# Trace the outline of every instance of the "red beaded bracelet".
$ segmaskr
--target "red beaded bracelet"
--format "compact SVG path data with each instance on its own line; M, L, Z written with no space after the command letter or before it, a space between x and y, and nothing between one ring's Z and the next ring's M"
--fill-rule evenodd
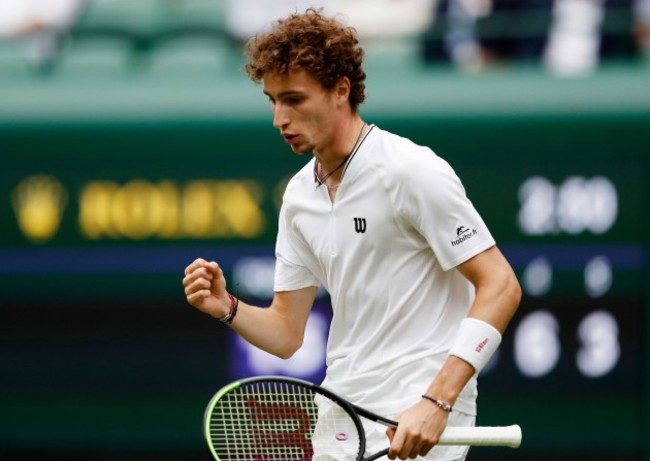
M231 324L231 323L236 315L237 314L239 299L228 293L228 296L230 300L230 309L228 314L224 317L218 319L219 322L227 324Z

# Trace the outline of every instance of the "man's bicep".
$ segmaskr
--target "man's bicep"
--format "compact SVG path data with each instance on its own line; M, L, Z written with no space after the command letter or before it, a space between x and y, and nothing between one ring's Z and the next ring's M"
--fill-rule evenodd
M468 316L485 321L491 324L501 332L505 330L519 304L521 293L519 285L515 274L505 257L496 246L493 246L456 267L476 288L476 298Z
M507 262L498 248L494 245L470 258L456 267L458 271L476 287L488 280L497 272L505 267L509 267Z

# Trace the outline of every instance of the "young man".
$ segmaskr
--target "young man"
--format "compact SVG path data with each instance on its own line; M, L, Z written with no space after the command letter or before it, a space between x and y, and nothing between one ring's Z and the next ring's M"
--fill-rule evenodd
M465 459L468 448L435 446L445 426L474 425L476 412L476 376L496 347L521 298L519 284L451 167L429 149L365 123L357 109L364 99L363 54L354 31L312 9L277 22L270 33L253 38L246 46L250 59L245 69L254 82L262 83L271 104L274 125L296 155L313 154L312 160L290 180L283 198L276 248L275 296L268 309L255 308L227 293L224 275L217 263L197 259L186 268L183 282L188 303L226 323L252 344L285 359L300 348L310 310L321 283L331 295L333 317L327 351L327 373L323 385L364 408L399 420L398 430L374 430L368 436L368 453L384 448L390 439L389 458Z

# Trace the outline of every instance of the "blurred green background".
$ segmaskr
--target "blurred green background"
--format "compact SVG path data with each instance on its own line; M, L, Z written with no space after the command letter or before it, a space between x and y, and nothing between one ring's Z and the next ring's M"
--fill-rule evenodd
M273 127L266 97L242 73L241 42L228 25L229 4L221 1L105 1L83 3L65 28L38 26L38 31L0 38L0 456L4 459L163 460L208 460L201 436L202 411L213 393L232 379L268 370L316 379L322 371L321 354L307 351L295 365L281 366L242 347L229 331L190 308L184 301L181 279L184 267L198 256L219 261L247 301L266 304L272 288L272 259L278 209L285 181L308 159L292 156ZM474 25L484 54L470 67L445 56L446 10L437 10L421 29L376 35L364 28L368 100L360 109L365 120L429 146L452 164L521 280L526 295L499 353L480 381L479 425L521 424L525 440L520 449L473 448L469 459L650 460L648 366L648 178L650 174L650 61L634 33L636 21L631 4L614 2L601 21L599 60L593 68L568 75L545 64L539 48L552 31L552 1L526 11L499 11L495 1L493 14L481 15ZM539 45L534 59L510 52L518 41ZM327 310L327 295L321 297L318 307Z

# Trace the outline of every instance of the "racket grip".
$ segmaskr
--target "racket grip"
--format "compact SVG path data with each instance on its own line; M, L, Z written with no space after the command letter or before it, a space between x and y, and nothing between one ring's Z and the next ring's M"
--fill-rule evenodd
M502 446L516 448L520 446L522 438L522 432L519 425L512 425L510 426L502 426L492 427L488 426L472 427L447 427L441 435L439 440L438 445L460 445L483 446ZM373 461L388 454L389 449L385 449L367 458L362 461Z
M519 425L511 425L512 426L489 427L491 426L471 427L447 427L440 437L439 442L440 445L461 445L484 446L504 446L514 448L521 446L522 436L522 432Z

